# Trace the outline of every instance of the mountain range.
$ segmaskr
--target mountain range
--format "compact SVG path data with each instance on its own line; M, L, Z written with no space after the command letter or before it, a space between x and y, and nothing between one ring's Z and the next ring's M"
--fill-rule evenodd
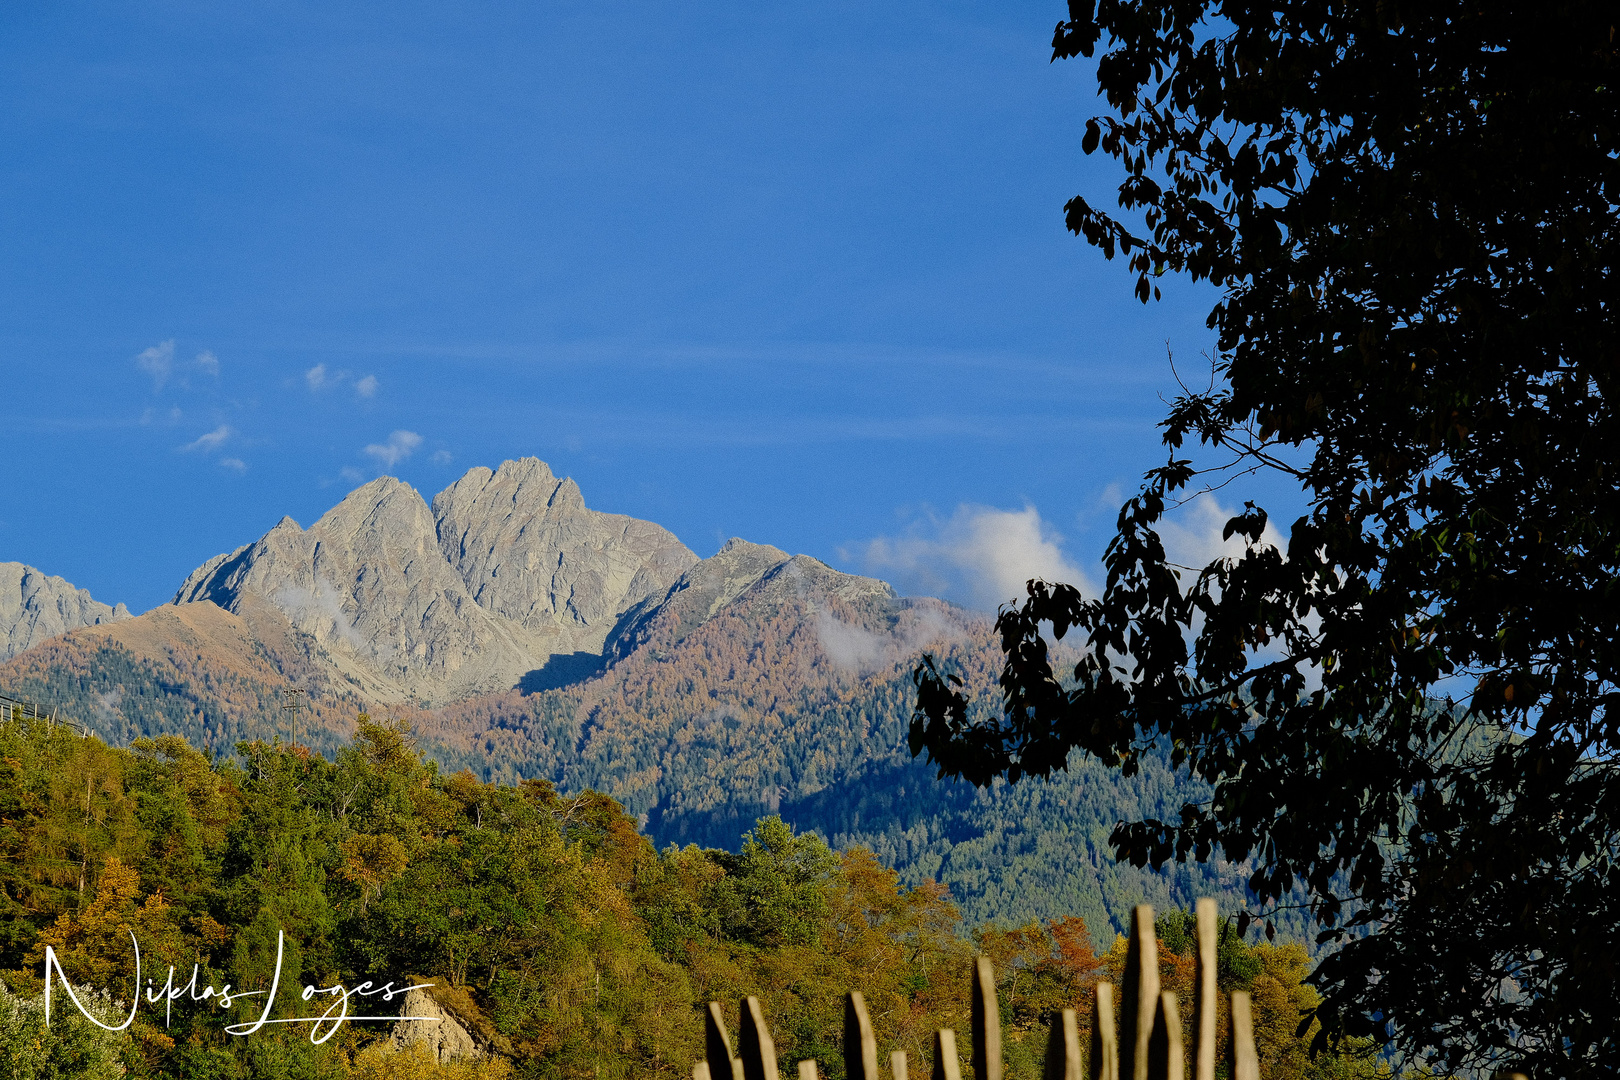
M596 789L617 798L657 841L733 848L756 818L773 813L838 845L866 844L910 882L942 880L972 921L1081 914L1101 937L1124 926L1134 903L1187 904L1197 895L1241 893L1245 868L1215 864L1158 873L1114 864L1105 841L1119 819L1171 815L1199 791L1164 760L1127 779L1083 759L1052 779L980 789L942 780L906 749L911 667L925 648L953 667L980 699L994 701L999 658L989 619L933 598L903 598L881 580L841 572L813 558L734 538L704 560L658 524L589 509L576 485L533 457L472 470L429 501L409 486L386 476L356 489L307 529L286 517L256 541L210 559L186 577L171 602L136 617L19 564L0 564L0 626L11 658L0 664L0 693L42 701L116 743L168 732L220 754L246 739L290 739L329 755L345 743L361 710L410 721L419 747L447 770L469 769L484 780L546 779L567 790Z

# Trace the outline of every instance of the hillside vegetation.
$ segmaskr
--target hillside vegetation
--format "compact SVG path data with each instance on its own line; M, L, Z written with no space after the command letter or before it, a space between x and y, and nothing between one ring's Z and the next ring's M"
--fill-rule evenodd
M810 1056L840 1080L841 995L852 987L866 992L881 1045L924 1063L935 1026L967 1027L967 963L981 949L997 961L1013 1080L1039 1076L1046 1012L1065 1005L1087 1007L1092 986L1123 966L1123 943L1097 951L1082 917L967 931L945 888L930 880L909 887L867 848L837 850L771 816L759 820L732 852L691 846L657 849L615 799L589 791L566 797L544 780L489 785L466 771L447 774L422 757L401 727L361 717L335 759L255 741L214 762L176 735L137 739L126 749L18 716L0 722L0 1025L0 1073L50 1075L216 1078L277 1077L684 1077L701 1051L701 1002L757 993L765 1002L784 1067ZM122 1016L133 977L129 932L138 935L148 978L199 965L198 983L264 991L273 979L278 931L286 940L275 1018L318 1013L287 988L405 979L434 983L433 997L471 1030L487 1054L481 1061L440 1067L391 1049L384 1024L346 1024L324 1045L309 1042L309 1023L282 1024L237 1038L223 1032L234 1017L182 998L171 1011L143 1005L130 1032L107 1036L70 1017L44 1032L37 1007L44 949L50 946L75 984L124 998L93 1006ZM1299 946L1247 946L1230 933L1222 945L1223 980L1256 994L1265 1076L1279 1080L1367 1071L1348 1058L1308 1063L1292 1028L1312 994L1301 982L1309 962ZM1166 915L1161 959L1172 989L1191 978L1190 942L1182 916Z
M754 820L771 814L840 848L863 845L897 872L906 887L938 880L972 923L1084 916L1103 948L1138 903L1184 908L1199 896L1217 896L1228 909L1246 904L1246 866L1175 866L1162 873L1115 863L1106 840L1117 821L1172 817L1202 789L1158 756L1130 779L1079 758L1053 779L979 789L939 778L905 746L914 691L907 672L918 647L932 647L984 700L993 696L995 654L984 622L934 600L860 606L810 590L748 598L693 626L671 616L644 627L637 646L600 676L558 689L485 695L437 710L394 705L389 714L412 727L420 749L447 774L466 770L483 782L547 781L562 792L604 791L633 815L653 842L733 849ZM298 741L330 759L349 741L359 701L301 668L296 638L278 639L207 603L165 608L114 628L69 633L0 666L0 687L53 704L119 745L172 733L209 752L232 755L237 742L288 740L292 730L279 692L292 680L311 686ZM1305 927L1283 914L1276 925L1289 936L1304 937Z

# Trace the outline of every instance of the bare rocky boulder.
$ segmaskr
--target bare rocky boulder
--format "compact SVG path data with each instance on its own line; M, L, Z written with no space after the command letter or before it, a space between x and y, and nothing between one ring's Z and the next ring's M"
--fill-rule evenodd
M412 989L405 995L399 1016L423 1019L402 1020L394 1025L389 1042L395 1050L405 1050L415 1046L423 1046L436 1064L481 1058L485 1053L471 1032L451 1013L440 1005L426 990Z

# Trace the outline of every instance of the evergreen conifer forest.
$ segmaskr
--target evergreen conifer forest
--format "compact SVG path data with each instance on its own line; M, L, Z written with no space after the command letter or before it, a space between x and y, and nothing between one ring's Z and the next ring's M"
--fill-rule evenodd
M620 804L593 791L565 797L546 781L486 784L465 771L447 774L415 747L406 724L357 718L355 739L329 759L305 749L254 741L214 761L176 735L136 739L127 749L17 714L0 724L0 1073L20 1077L684 1077L702 1053L703 1003L761 997L784 1065L814 1057L829 1080L842 1077L841 1000L850 988L864 991L880 1045L926 1067L934 1028L955 1027L967 1056L968 968L975 953L992 957L1000 984L1009 1077L1040 1076L1047 1018L1058 1007L1088 1008L1093 986L1124 971L1124 939L1097 940L1083 917L968 927L944 887L928 880L909 887L866 847L835 849L773 816L759 819L734 851L671 846L658 851ZM1254 994L1263 1074L1269 1078L1376 1075L1382 1066L1349 1053L1310 1060L1298 1017L1316 1001L1300 944L1247 945L1233 931L1222 940L1222 982ZM347 1022L317 1045L309 1022L272 1024L243 1037L225 1029L257 1014L276 973L278 935L283 946L272 1019L319 1015L325 999L300 998L299 987L431 982L434 1001L473 1033L483 1056L441 1063L391 1041L392 1022ZM109 1034L79 1015L56 983L48 1029L41 1009L45 950L50 948L87 1009L113 1027L127 1017L134 974L131 933L140 944L147 992L128 1030ZM1191 992L1192 941L1184 912L1160 915L1161 963L1167 987ZM160 992L171 964L176 985L230 986L262 995L228 1009ZM375 998L350 1015L397 1014Z

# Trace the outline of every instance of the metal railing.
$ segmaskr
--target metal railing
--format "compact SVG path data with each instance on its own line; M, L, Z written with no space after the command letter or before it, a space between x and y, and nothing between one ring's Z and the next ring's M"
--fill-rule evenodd
M21 719L33 718L43 720L51 726L62 725L71 729L81 736L88 737L92 732L88 727L73 720L60 717L54 707L46 709L37 702L15 698L0 692L0 713L8 718Z

